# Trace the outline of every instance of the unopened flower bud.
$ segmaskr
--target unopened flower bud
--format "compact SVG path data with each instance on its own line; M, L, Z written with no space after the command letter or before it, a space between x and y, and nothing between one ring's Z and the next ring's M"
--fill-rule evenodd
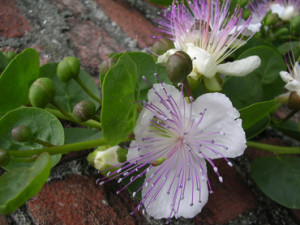
M12 51L7 51L9 52L3 52L3 53L9 62L10 61L17 55L16 53Z
M294 91L290 93L288 103L288 107L291 109L295 110L299 110L300 108L300 96L296 93L298 92Z
M94 103L89 100L83 100L75 105L73 109L73 116L77 119L82 122L86 121L90 119L95 115L96 111L96 107Z
M265 19L265 25L267 25L267 26L276 24L279 20L279 17L277 13L270 13L272 14L268 14Z
M94 152L90 153L87 158L88 162L98 170L104 170L111 167L119 164L122 160L120 162L119 152L120 150L127 151L121 148L122 147L116 146L111 147L107 145L106 146L102 146L97 148Z
M245 21L246 20L251 16L252 12L250 9L244 9L242 13L242 17Z
M24 125L19 125L21 126L18 126L12 129L11 133L13 138L18 142L25 142L31 139L32 139L33 136L31 131L28 127Z
M244 7L248 4L249 4L249 0L238 0L237 2L239 6L243 8Z
M100 83L102 86L104 78L110 68L117 62L117 58L113 57L111 57L101 62L99 69L99 73Z
M8 162L9 158L9 157L6 151L0 150L0 166L1 166L6 163Z
M300 36L300 15L298 15L293 18L292 19L290 23L291 28L292 32L293 30L296 36Z
M48 78L42 77L43 78L38 78L31 86L29 90L29 100L32 106L36 107L43 108L54 99L55 93L55 87L52 80Z
M77 57L68 56L70 57L66 57L58 64L57 69L57 75L60 81L65 82L69 81L70 79L78 77L80 70L80 62Z
M168 51L170 49L174 48L174 44L171 40L166 38L162 38L155 42L153 46L152 47L152 52L157 55L161 55Z
M289 35L289 29L285 27L284 27L282 28L281 28L274 33L274 37L276 37L276 38L281 36L284 35Z
M168 76L171 82L175 83L179 83L185 80L187 77L191 72L193 68L192 61L189 55L184 52L180 51L178 51L176 52L168 58L166 66Z

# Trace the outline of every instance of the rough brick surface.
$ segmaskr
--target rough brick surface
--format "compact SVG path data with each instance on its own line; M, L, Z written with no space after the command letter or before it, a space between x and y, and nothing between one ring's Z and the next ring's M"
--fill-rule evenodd
M30 27L28 22L25 17L21 12L14 1L12 0L0 0L0 37L11 38L21 37L26 32L30 30Z
M110 199L109 192L113 187L99 187L95 185L95 178L83 177L72 175L61 181L54 181L45 185L40 193L27 203L29 211L37 224L43 225L54 224L59 225L82 224L87 224L91 225L95 224L112 225L133 225L137 223L142 224L143 219L140 215L131 216L129 213L135 205L128 194L124 192L122 195Z
M8 225L8 222L5 216L0 215L0 225Z
M129 3L124 0L95 0L95 2L99 4L102 10L116 23L130 36L134 39L141 41L139 44L140 47L144 47L153 44L153 40L150 36L162 35L155 31L155 26L149 21L138 11L130 6Z
M68 35L73 42L75 49L76 55L81 59L81 63L89 67L94 68L98 67L102 60L106 59L110 53L115 52L120 52L124 50L119 43L118 43L108 35L106 31L97 26L91 21L85 21L81 22L76 19L70 19L69 23L72 27Z
M213 225L226 224L229 220L233 220L240 214L246 211L254 208L258 206L258 203L251 191L243 182L239 176L233 168L229 167L227 163L222 159L214 161L220 173L224 180L224 182L220 183L217 176L211 171L210 172L209 177L211 184L214 193L210 195L207 205L203 209L201 213L195 219L195 224L200 225Z
M88 11L87 10L85 6L78 0L51 0L52 3L56 5L56 6L59 10L59 11L63 13L64 12L67 10L68 10L74 14L75 16L79 16L79 15L84 13Z

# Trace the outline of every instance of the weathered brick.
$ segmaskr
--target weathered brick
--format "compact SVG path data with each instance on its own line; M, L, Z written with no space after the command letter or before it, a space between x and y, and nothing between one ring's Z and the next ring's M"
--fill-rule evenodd
M72 40L75 47L75 51L76 55L80 58L82 64L89 67L97 69L102 60L106 59L108 55L113 52L120 52L124 50L120 44L119 44L107 34L107 32L102 29L94 24L93 22L89 21L79 21L75 19L69 19L69 24L72 28L68 33L68 37Z
M214 194L210 194L209 199L207 204L202 211L194 220L196 225L213 225L226 224L229 220L233 220L240 214L246 211L257 207L258 203L254 195L251 191L242 180L234 169L234 168L229 167L227 163L223 159L219 159L214 161L219 170L220 175L224 178L224 183L220 183L217 176L210 171L209 177Z
M0 225L8 225L8 222L5 216L1 215L0 216Z
M70 11L75 15L77 16L81 14L86 12L87 10L87 8L78 0L51 0L52 3L58 8L60 12L65 12L63 11L68 10Z
M130 216L129 212L133 210L136 205L127 192L124 192L119 195L117 195L113 192L116 188L114 183L99 187L95 183L95 179L90 177L83 177L75 175L70 175L64 180L51 182L45 185L39 194L27 203L28 209L35 223L40 225L53 224L65 225L76 224L85 224L94 225L92 224L126 225L143 224L144 219L140 213L134 216Z
M15 3L13 0L0 0L0 37L10 38L14 38L23 36L26 32L30 31L30 26L27 20Z
M300 209L296 210L291 210L292 213L299 223L300 225Z
M131 37L139 41L139 46L144 47L153 44L153 40L152 36L162 35L155 30L155 26L143 16L140 12L129 5L129 3L124 0L94 0L109 17L122 28L123 31L127 33Z

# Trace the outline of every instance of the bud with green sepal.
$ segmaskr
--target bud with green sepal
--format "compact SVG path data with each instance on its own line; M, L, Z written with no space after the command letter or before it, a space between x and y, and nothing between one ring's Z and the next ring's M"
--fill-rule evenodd
M101 146L97 148L94 152L90 153L87 158L88 162L98 170L105 170L112 167L117 165L122 162L126 161L126 158L127 150L124 149L118 146L113 146L113 147L106 145L105 146ZM110 170L104 171L104 175L107 175L108 172L118 169L117 167Z
M296 93L298 92L294 91L290 93L288 101L288 107L291 109L296 110L300 110L300 96Z
M64 82L68 82L70 79L74 78L74 79L78 77L80 70L80 62L77 57L69 56L67 57L66 57L60 62L59 63L57 67L57 75L60 81Z
M7 51L9 52L3 52L3 53L7 59L9 61L10 61L16 57L14 56L18 55L16 53L12 51Z
M249 4L249 0L238 0L237 2L239 6L243 8L244 7Z
M35 107L42 108L46 107L46 105L53 101L55 94L55 87L52 80L51 79L42 77L43 78L39 78L35 81L34 81L29 90L29 100L31 105Z
M250 9L244 9L242 13L242 18L245 20L249 20L247 19L251 16L252 12Z
M182 83L192 71L193 67L192 61L189 55L182 51L178 51L176 52L168 58L166 66L168 76L171 82L176 83Z
M33 135L31 131L27 126L23 125L20 125L12 129L11 133L14 140L18 142L24 142L28 141L32 139Z
M277 13L271 13L267 15L265 19L265 23L264 24L268 26L276 24L279 20L279 17Z
M165 160L168 158L164 157L161 157L163 158L159 158L153 161L152 161L151 165L154 166L158 166L165 162Z
M95 115L96 111L96 107L94 103L89 100L83 100L75 105L73 109L73 116L78 120L81 122L83 122L93 118Z
M104 79L105 76L110 68L117 62L117 58L113 57L111 57L101 62L99 69L99 73L100 85L102 86Z
M166 38L163 38L156 41L152 47L152 52L156 55L161 55L163 54L169 50L175 48L174 45L174 44L170 39Z

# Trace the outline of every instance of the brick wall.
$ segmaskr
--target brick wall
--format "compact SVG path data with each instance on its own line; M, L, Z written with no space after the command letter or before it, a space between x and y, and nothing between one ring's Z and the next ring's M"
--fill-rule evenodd
M40 51L41 64L51 61L57 61L68 55L75 55L80 58L83 67L97 79L98 65L112 52L143 50L153 42L151 36L159 35L155 30L155 25L152 21L157 17L158 7L143 0L0 0L0 49L21 52L24 48L32 47ZM60 164L53 169L50 179L38 195L27 202L27 204L8 216L0 216L0 225L13 224L21 225L36 224L44 225L103 224L165 224L164 220L154 220L140 212L133 216L129 214L138 203L125 191L119 195L114 194L121 187L113 182L100 187L95 184L98 175L96 171L88 165L85 159L86 153L65 155ZM234 168L229 167L221 159L215 162L220 170L224 179L224 183L219 183L217 177L211 176L211 182L215 193L210 195L208 203L200 214L193 219L186 219L172 220L171 224L222 225L228 224L235 225L281 225L285 224L292 225L299 224L300 215L299 211L292 211L278 205L267 198L256 188L249 174L249 162L262 154L254 149L248 149L244 156L234 160ZM277 144L282 142L280 138L267 138L269 134L265 134L267 141Z

